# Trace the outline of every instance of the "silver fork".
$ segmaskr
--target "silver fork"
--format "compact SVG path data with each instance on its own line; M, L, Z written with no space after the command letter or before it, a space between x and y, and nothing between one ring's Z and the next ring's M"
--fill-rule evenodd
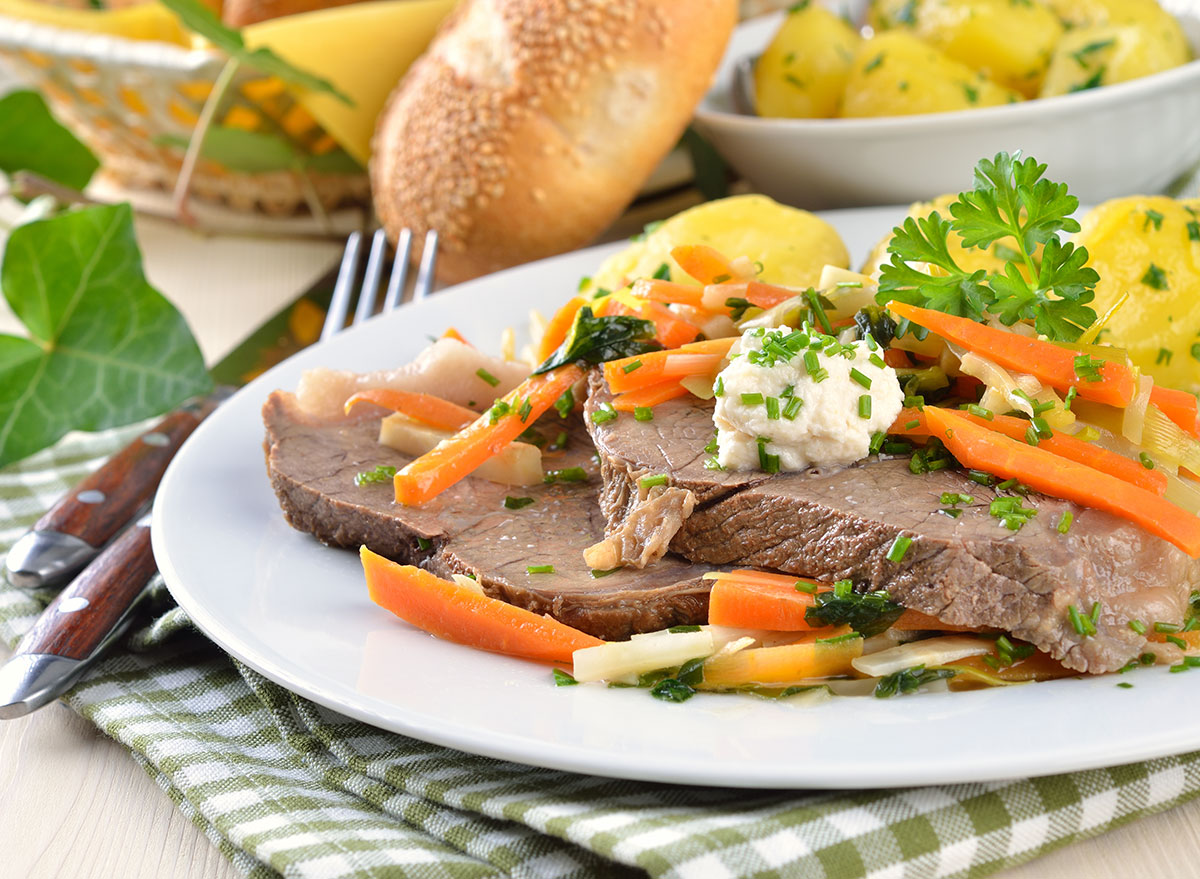
M381 313L388 313L404 302L420 302L432 293L439 235L434 229L427 232L415 283L410 298L405 298L413 236L411 230L403 229L398 237L395 255ZM361 233L354 232L348 238L330 304L320 338L322 342L344 329L358 271L363 241ZM370 250L351 325L356 325L373 315L384 264L387 242L384 230L379 229L372 236Z

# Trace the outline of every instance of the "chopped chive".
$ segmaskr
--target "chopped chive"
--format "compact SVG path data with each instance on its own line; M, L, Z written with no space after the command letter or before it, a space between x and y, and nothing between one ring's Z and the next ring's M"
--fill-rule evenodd
M621 567L620 566L609 569L592 569L590 571L592 578L597 579L607 576L621 569Z
M860 418L869 419L872 413L872 397L869 395L860 395L858 399L858 414Z
M554 668L552 673L555 686L566 686L577 685L578 681L570 674L560 669Z
M1175 635L1166 635L1165 640L1182 649L1187 649L1187 642L1183 639Z
M768 473L774 474L780 472L780 458L778 454L768 454L766 457L766 461L763 469Z
M1098 601L1093 603L1089 616L1089 618L1094 625L1098 622L1102 607L1101 603Z
M976 404L968 404L967 411L971 414L989 421L994 420L994 414L991 410Z
M740 396L740 400L743 405L756 405L764 403L764 398L763 394L756 392L751 393L742 393Z
M817 352L813 350L805 351L803 359L808 375L812 378L815 383L819 383L828 377L828 371L819 365Z
M557 451L563 450L567 447L569 440L569 436L567 431L560 431L553 442L548 448L548 450Z
M920 426L920 419L912 419L905 424L905 429L910 430L914 429Z
M718 376L714 385L713 390L715 398L724 396L723 376Z
M887 438L886 432L882 431L878 431L872 434L869 446L869 454L878 454Z
M1147 632L1147 627L1143 621L1136 619L1132 619L1128 621L1128 628L1140 635L1145 635Z
M918 395L905 395L903 403L904 407L922 409L925 404L924 396Z
M654 474L656 475L646 476L639 479L639 486L644 489L649 489L654 487L666 485L670 478L665 474Z
M655 418L652 409L648 407L639 407L634 408L634 416L636 421L641 422L646 422L651 421Z
M803 580L798 580L795 585L796 591L802 592L808 594L816 594L819 584Z
M780 416L780 406L778 397L767 396L764 401L768 420L779 420Z
M894 455L903 455L911 453L914 447L912 443L900 440L902 441L885 441L882 445L881 449L885 454Z
M1064 535L1068 533L1073 522L1073 514L1070 510L1065 510L1056 526L1059 533Z
M1139 461L1144 468L1150 470L1155 469L1155 463L1145 451L1139 453Z
M432 546L432 541L426 538L421 537L417 537L417 544L419 549L423 551L429 550Z
M870 389L873 381L867 376L856 368L850 368L850 377L853 380L865 389Z
M532 413L532 405L527 397L520 406L519 413L520 419L522 423L526 422Z
M833 328L821 302L821 298L815 290L810 288L805 294L811 309L822 329L827 334L833 335Z
M1127 681L1121 681L1123 682L1118 682L1116 686L1120 688L1127 689L1131 688L1135 685Z
M1156 622L1153 627L1155 632L1160 633L1174 633L1180 631L1181 626L1175 624L1163 622Z
M543 478L543 483L566 482L585 482L589 479L586 472L582 467L576 466L574 467L546 471Z
M396 467L389 465L377 465L373 470L360 472L354 478L354 484L361 487L365 485L383 483L394 478L397 471Z
M886 365L884 360L877 354L871 354L869 358L870 363L878 368L883 369ZM871 336L867 336L868 340L874 341Z
M572 388L568 388L556 401L554 406L560 417L566 419L574 409L575 403L574 396Z
M491 386L494 387L501 383L499 379L483 368L479 368L476 372L477 376Z
M894 563L898 563L902 561L912 543L912 538L901 534L896 537L891 547L886 555L886 559Z
M618 414L609 403L602 403L591 415L592 422L596 424L601 424L618 419Z
M938 512L950 518L957 519L962 515L962 510L958 508L939 508Z
M638 369L643 365L642 361L639 359L631 362L621 367L624 374L628 374Z
M1081 615L1077 607L1073 604L1068 606L1067 610L1069 620L1076 633L1085 637L1089 634L1087 630L1091 624L1089 619Z
M1070 411L1072 403L1077 395L1077 388L1073 386L1068 389L1064 399L1063 405L1064 411Z
M555 569L553 564L543 564L541 565L535 565L527 566L526 570L528 574L539 574L554 573Z
M841 635L825 638L820 638L816 639L815 644L833 645L856 639L862 636L856 632L849 632Z
M967 470L967 478L978 484L985 486L991 486L995 484L995 477L985 471L975 470Z
M783 418L790 421L795 419L803 405L803 401L800 397L790 397L782 413Z
M535 499L531 497L520 497L506 496L502 505L507 509L512 510L518 510L535 503Z

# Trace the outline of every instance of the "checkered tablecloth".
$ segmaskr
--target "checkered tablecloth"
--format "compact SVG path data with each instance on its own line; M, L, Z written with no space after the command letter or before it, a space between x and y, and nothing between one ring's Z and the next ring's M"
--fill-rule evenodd
M391 877L434 879L521 877L757 877L895 877L979 877L1047 851L1190 799L1200 793L1200 753L1048 778L908 789L840 792L754 791L673 786L581 776L474 756L374 729L303 700L232 660L199 634L159 586L152 618L82 681L67 699L71 707L124 745L188 817L248 876ZM0 472L0 550L5 550L60 494L135 434L137 427L95 435L71 436L56 447ZM32 595L0 582L0 637L12 645L31 625L49 595Z

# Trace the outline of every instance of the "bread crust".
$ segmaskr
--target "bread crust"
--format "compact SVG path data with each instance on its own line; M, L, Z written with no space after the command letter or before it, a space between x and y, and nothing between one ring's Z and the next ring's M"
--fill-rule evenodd
M437 275L444 281L459 281L585 245L616 219L660 160L677 141L707 87L736 20L736 0L465 0L443 24L433 43L393 93L376 126L370 168L376 211L393 241L401 228L438 229L441 241Z

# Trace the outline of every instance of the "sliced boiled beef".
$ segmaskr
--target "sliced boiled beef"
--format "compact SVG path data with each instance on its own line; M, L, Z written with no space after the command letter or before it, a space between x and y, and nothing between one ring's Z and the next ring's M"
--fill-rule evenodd
M411 459L377 442L380 412L350 419L313 416L301 408L292 394L275 391L264 406L265 450L270 479L289 524L333 546L355 549L362 545L399 562L420 565L445 578L455 573L473 575L488 594L538 613L544 613L604 639L620 639L639 632L707 621L708 584L700 575L712 566L696 567L676 558L667 558L644 570L619 570L597 578L583 560L584 550L604 537L604 522L597 499L601 481L589 437L577 418L572 420L570 443L560 457L546 459L548 468L582 467L589 473L589 482L509 487L469 477L421 507L405 507L394 504L392 482L355 486L355 475L383 464L401 468ZM513 511L504 507L506 496L533 498L534 503ZM529 574L526 567L552 563L553 574ZM550 436L562 429L556 415L550 414Z
M652 422L624 416L599 424L585 418L601 459L603 482L600 503L610 529L618 529L637 506L638 480L648 474L667 474L673 486L693 492L697 504L670 542L670 550L697 564L757 566L824 580L851 579L859 589L884 589L899 603L954 625L998 628L1031 642L1073 669L1096 673L1116 670L1146 650L1173 657L1178 651L1170 644L1152 643L1128 627L1129 620L1181 624L1191 591L1200 585L1200 565L1172 545L1115 516L1031 492L1021 503L1038 513L1018 531L1010 531L988 512L997 491L972 481L954 468L914 476L906 458L873 457L848 468L824 471L818 468L773 476L759 471L725 472L707 469L705 446L713 438L712 403L689 397L656 405ZM975 499L957 518L943 514L942 492L969 494ZM613 399L598 371L592 375L586 413ZM1086 615L1100 603L1095 635L1080 635L1070 618L1070 607ZM899 562L887 558L900 535L912 540ZM1064 511L1075 517L1066 535L1057 530Z

